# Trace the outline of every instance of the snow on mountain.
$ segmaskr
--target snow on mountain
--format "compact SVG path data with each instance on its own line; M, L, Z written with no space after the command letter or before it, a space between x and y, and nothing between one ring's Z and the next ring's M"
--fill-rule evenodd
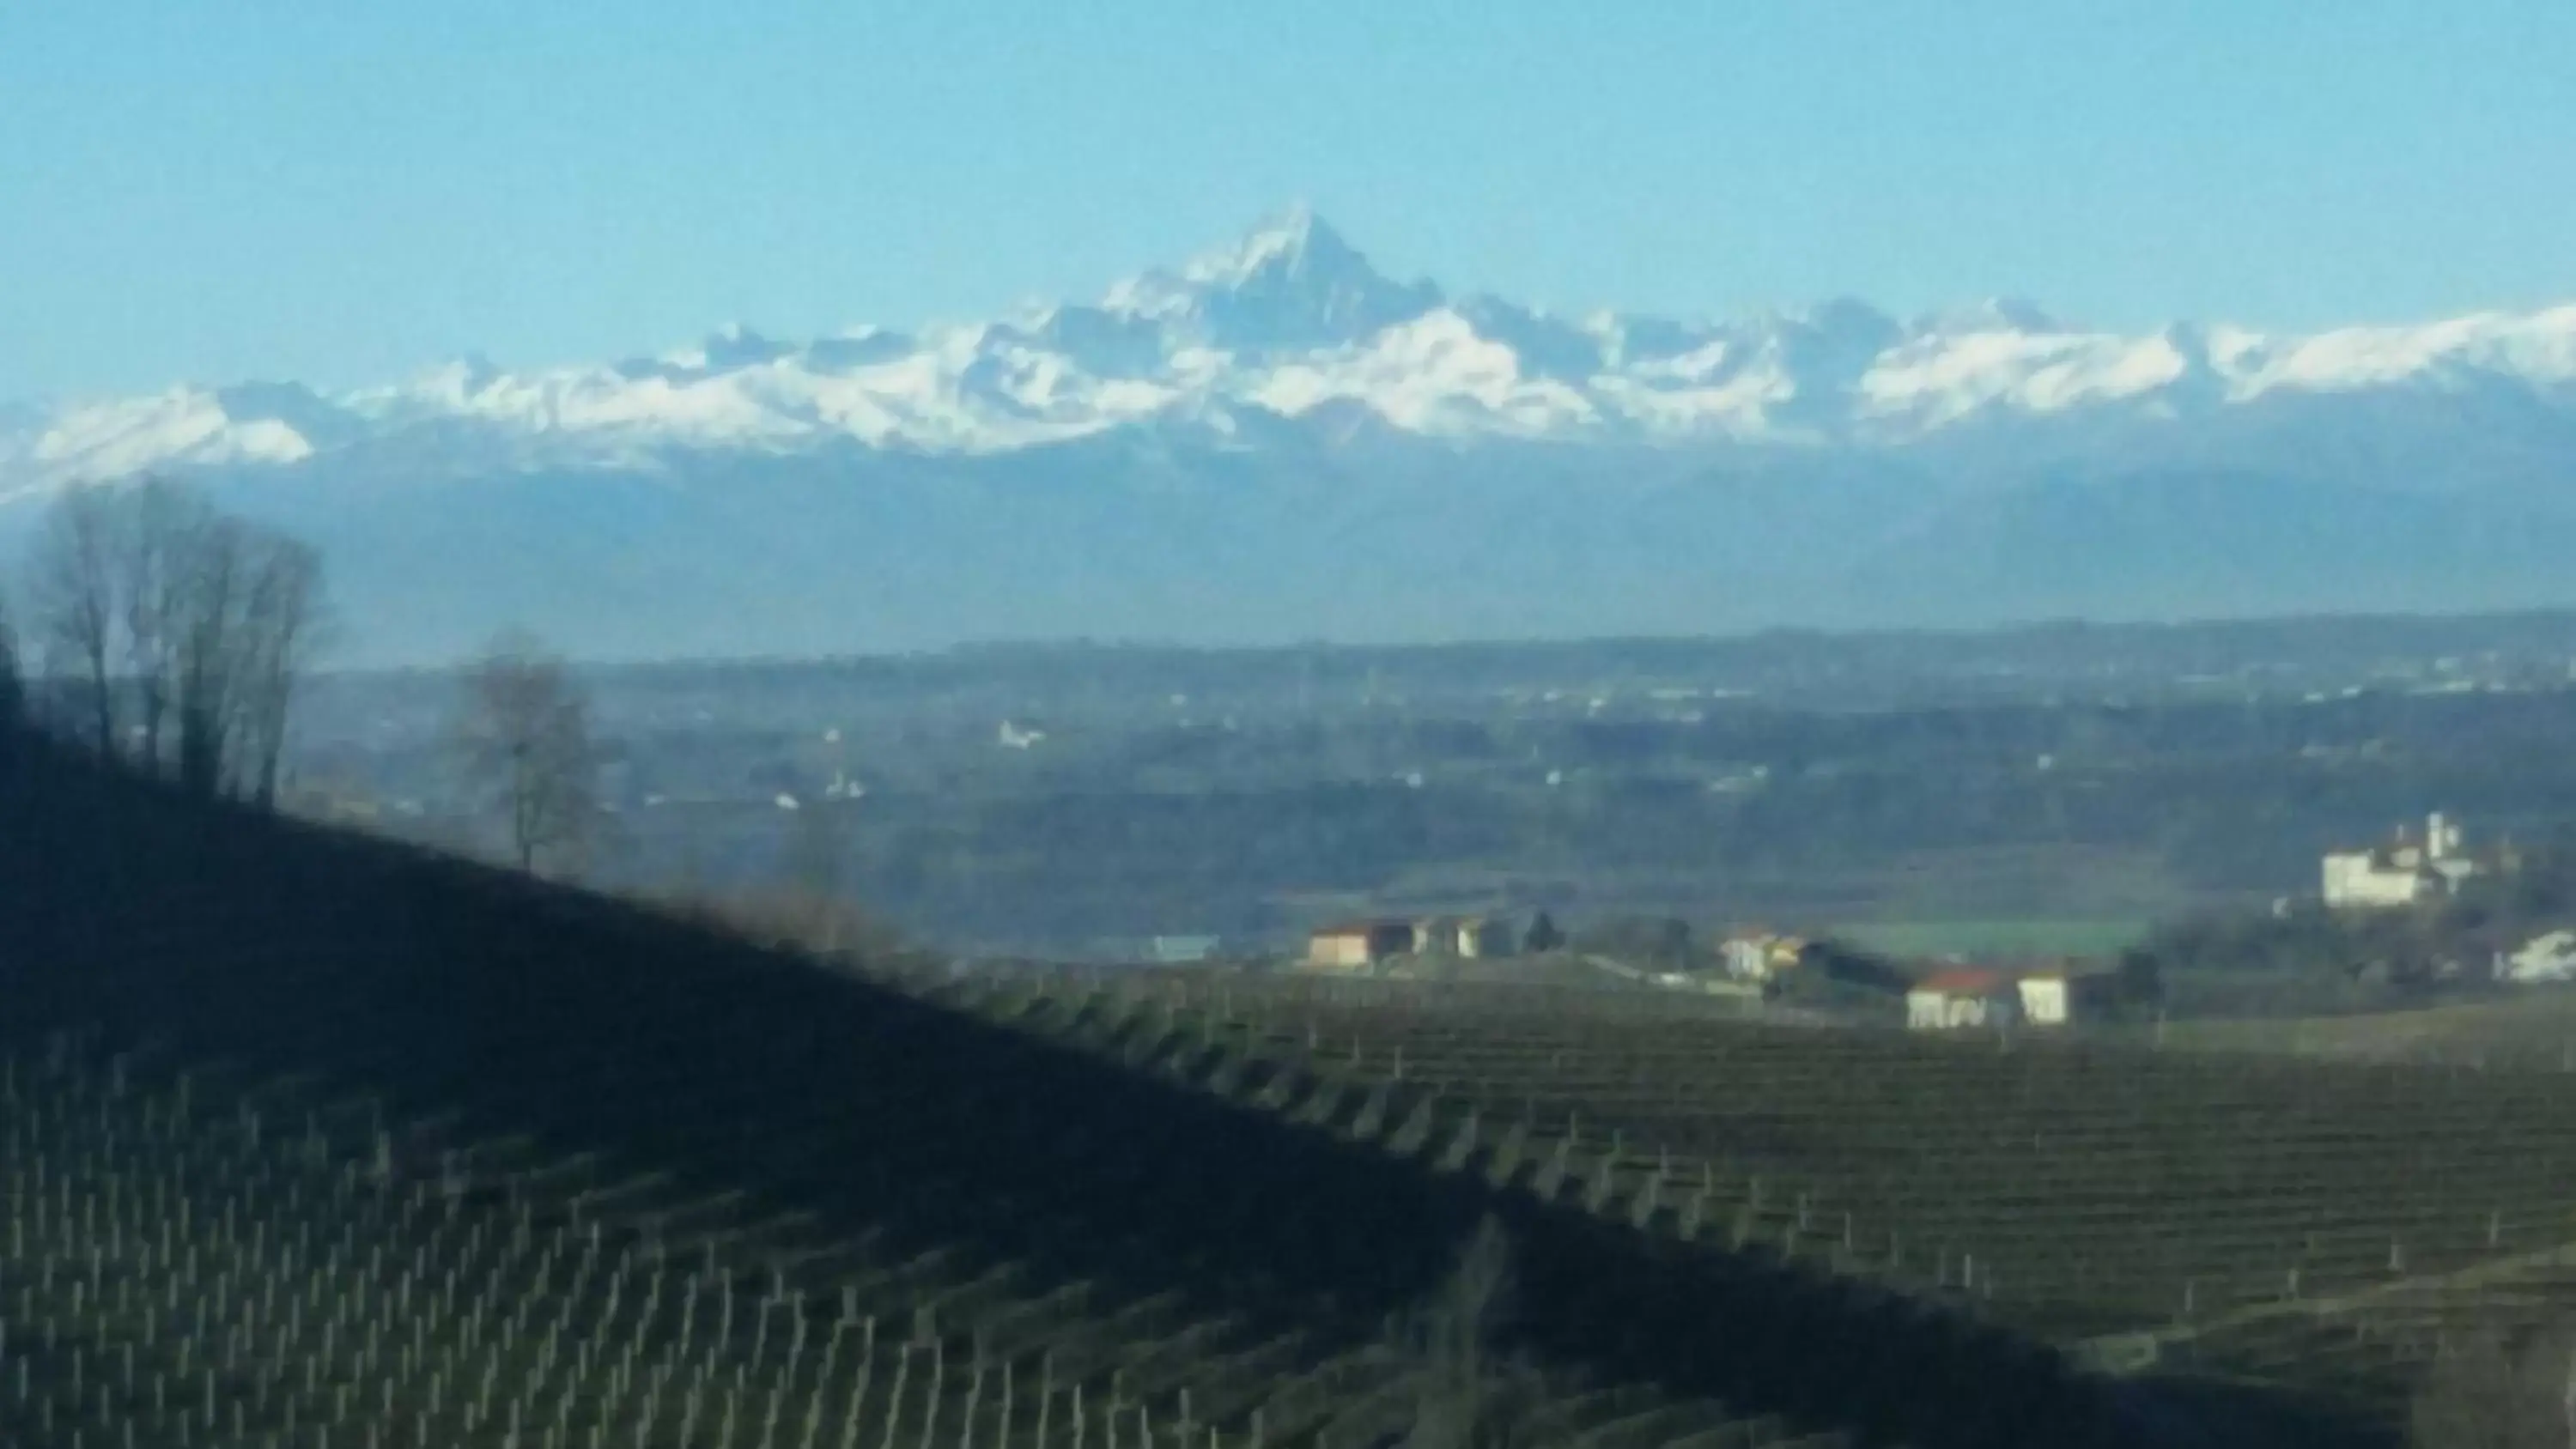
M1444 308L1380 330L1365 341L1279 363L1252 389L1250 401L1293 418L1333 399L1360 403L1402 429L1432 435L1503 433L1534 437L1566 436L1595 423L1599 412L1582 389L1548 377L1526 375L1519 352L1484 335L1460 312Z
M2268 345L2254 343L2247 351L2265 354L2262 366L2242 370L2238 384L2248 398L2278 387L2337 392L2413 384L2448 389L2468 384L2481 377L2518 380L2538 386L2564 386L2576 382L2576 303L2532 314L2481 313L2417 327L2348 328Z
M1440 290L1428 282L1400 284L1381 276L1354 247L1308 209L1300 205L1270 219L1235 244L1204 253L1175 270L1159 269L1112 286L1101 306L1112 315L1155 323L1167 333L1223 349L1257 354L1357 342L1385 328L1417 317L1441 303Z
M2188 369L2184 357L2165 336L2138 339L2066 332L2038 333L2000 328L1956 334L1935 333L1911 337L1879 355L1860 381L1864 416L1898 423L1901 432L1926 433L1985 409L1999 406L2030 413L2053 413L2099 401L2127 399L2177 383Z
M1064 304L1005 321L900 332L868 327L797 343L734 325L656 357L512 372L472 357L398 383L327 398L294 384L175 388L152 397L0 407L0 494L155 469L303 465L354 448L421 466L638 467L700 453L791 454L841 447L977 457L1047 447L1157 421L1228 433L1255 413L1347 431L1351 411L1422 438L1898 449L1974 424L2072 426L2097 417L2128 447L2139 421L2173 423L2293 397L2450 397L2495 390L2576 413L2576 304L2528 314L2483 313L2411 327L2356 327L2297 337L2183 325L2136 337L2060 323L2027 302L2000 298L1902 323L1856 301L1722 324L1610 313L1572 320L1489 296L1448 299L1433 283L1392 281L1312 211L1297 207L1228 245L1115 284L1097 304Z

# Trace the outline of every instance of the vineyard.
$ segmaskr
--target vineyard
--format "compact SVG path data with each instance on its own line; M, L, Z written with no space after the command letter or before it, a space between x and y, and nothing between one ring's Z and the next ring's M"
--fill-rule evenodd
M1665 997L1195 974L835 972L685 922L395 847L170 799L60 762L0 782L0 1293L0 1443L228 1446L624 1445L1362 1449L1388 1444L1776 1447L2392 1442L2412 1386L2465 1325L2547 1320L2576 1281L2558 1252L2576 1233L2576 1075L2311 1064L2048 1043L1756 1027ZM1508 1245L1509 1297L1488 1303L1456 1265L1483 1233Z
M1041 1282L1028 1263L973 1264L957 1242L915 1251L880 1233L820 1236L794 1219L762 1219L738 1193L692 1199L654 1178L609 1183L581 1160L537 1161L507 1142L441 1152L419 1177L407 1176L364 1103L329 1101L294 1083L224 1084L220 1072L160 1072L128 1053L101 1059L57 1045L35 1061L0 1061L0 1192L12 1209L0 1307L0 1443L75 1444L1076 1444L1372 1443L1407 1425L1414 1408L1401 1354L1329 1347L1319 1335L1193 1310L1180 1292L1117 1296L1088 1280ZM1527 1411L1543 1442L1813 1443L1778 1423L1632 1388L1535 1400Z
M1062 971L954 988L955 999L1028 1030L1075 1041L1246 1105L1360 1137L1660 1236L1760 1252L1890 1288L2061 1347L2107 1372L2274 1384L2361 1425L2395 1426L2425 1371L2474 1330L2552 1327L2576 1316L2576 1074L2566 1070L2339 1063L2103 1045L2039 1034L1950 1036L1762 1027L1676 1002L1544 991L1177 973L1123 979Z
M1721 1253L1454 1169L1340 1124L1299 1121L1171 1080L1158 1047L1136 1059L945 1001L939 980L860 980L682 922L457 862L231 811L185 808L135 784L66 768L6 780L0 924L0 1442L80 1445L905 1446L1338 1446L1500 1442L1478 1422L1508 1410L1511 1444L1694 1447L2127 1443L2131 1399L2009 1330L1757 1248ZM1509 1298L1472 1315L1454 1267L1487 1223L1508 1246Z

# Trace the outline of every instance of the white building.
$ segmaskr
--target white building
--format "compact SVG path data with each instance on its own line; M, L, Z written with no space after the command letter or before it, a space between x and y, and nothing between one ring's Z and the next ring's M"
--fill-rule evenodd
M2542 934L2511 953L2501 956L2497 964L2497 976L2520 985L2576 980L2576 931L2561 929Z
M1999 973L1983 971L1945 971L1918 981L1907 994L1908 1027L1933 1030L1972 1028L2006 1024L2016 1015L2017 993L2011 983Z
M1769 958L1768 941L1759 935L1738 935L1723 941L1721 948L1721 957L1726 974L1736 979L1757 980L1767 975Z
M2063 1026L2070 1020L2070 994L2068 977L2061 971L2041 971L2022 976L2016 982L2022 1017L2035 1026Z
M2365 850L2330 852L2323 857L2321 875L2322 896L2327 907L2341 909L2373 909L2403 907L2457 892L2462 882L2479 871L2477 863L2463 848L2461 828L2438 811L2429 816L2421 842L2401 828L2387 845Z
M1767 930L1738 931L1720 944L1720 960L1726 975L1732 979L1766 983L1797 967L1804 958L1808 943L1803 938L1776 934Z

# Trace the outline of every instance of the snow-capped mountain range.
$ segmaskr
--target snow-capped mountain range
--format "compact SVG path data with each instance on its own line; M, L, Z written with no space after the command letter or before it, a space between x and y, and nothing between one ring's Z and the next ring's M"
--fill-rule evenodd
M442 365L406 382L329 397L293 383L174 388L156 396L27 408L0 417L0 488L119 477L149 468L305 462L356 446L418 443L424 462L636 465L673 451L793 452L846 443L913 452L980 454L1042 447L1142 423L1177 424L1222 436L1260 419L1309 419L1361 409L1386 426L1419 436L1678 445L1903 446L1979 422L2105 414L2177 425L2281 394L2350 396L2396 389L2439 395L2500 386L2576 407L2576 307L2289 336L2183 324L2138 337L2062 325L2027 304L1999 301L1906 323L1854 301L1728 323L1607 313L1565 318L1489 296L1448 297L1433 283L1389 280L1323 220L1300 207L1191 262L1118 282L1097 303L1057 305L1001 321L900 332L868 327L794 344L735 326L661 356L513 373L477 360Z
M1574 317L1383 275L1323 220L1298 207L1191 261L1117 282L1096 302L1040 307L994 322L781 341L738 326L654 358L516 371L466 359L394 384L331 395L291 382L179 387L146 398L0 403L0 559L55 489L150 471L190 475L315 537L329 552L364 658L452 654L502 622L529 623L593 654L793 653L1053 634L1209 639L1695 631L1774 623L1978 622L2041 613L2121 616L2576 602L2576 345L2576 305L2293 336L2186 323L2135 336L2073 326L2009 300L1904 321L1852 300L1728 322L1603 313Z

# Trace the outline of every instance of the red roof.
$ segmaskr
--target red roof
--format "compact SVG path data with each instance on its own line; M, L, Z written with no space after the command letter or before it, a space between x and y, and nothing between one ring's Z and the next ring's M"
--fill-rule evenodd
M1935 973L1915 983L1914 990L1936 992L1949 995L1980 995L2000 991L2006 986L2007 978L1999 972L1974 970L1953 970Z

